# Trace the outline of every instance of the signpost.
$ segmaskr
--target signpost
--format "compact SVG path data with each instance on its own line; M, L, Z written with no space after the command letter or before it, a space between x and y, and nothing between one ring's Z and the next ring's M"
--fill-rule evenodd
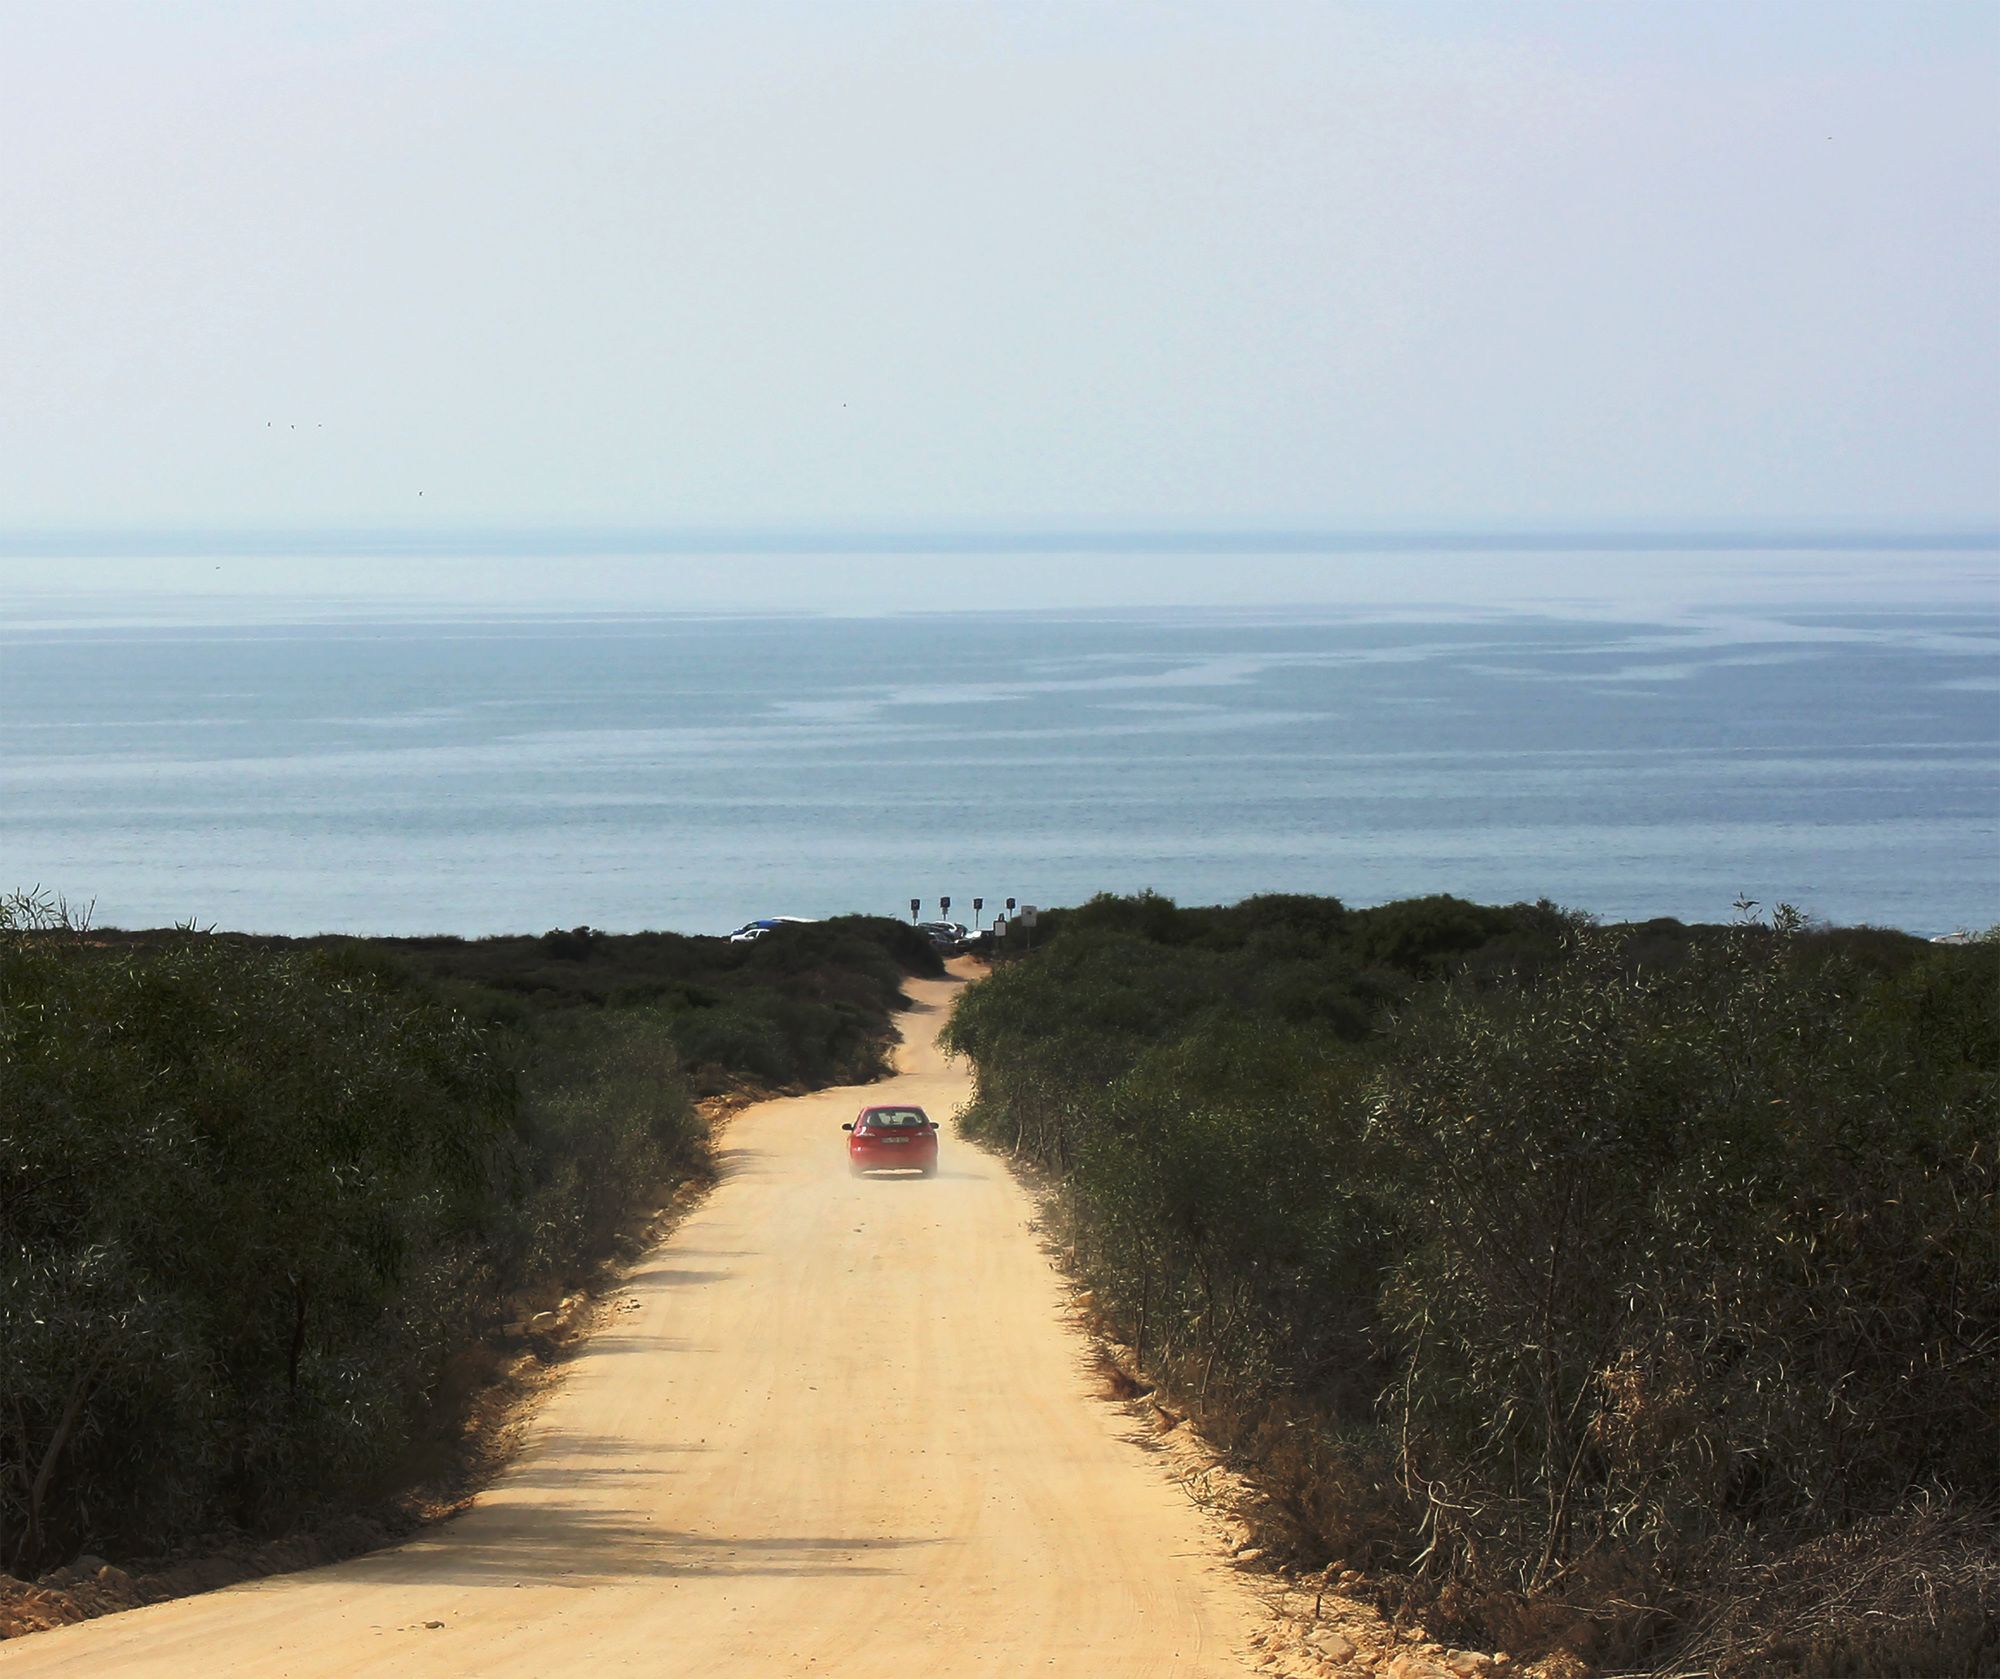
M1008 947L1015 924L1027 928L1027 948L1032 949L1032 931L1037 915L1036 907L1032 905L1020 906L1017 912L1017 900L1011 896L1004 900L1005 912L996 911L993 948L996 956L1010 956L1014 953ZM983 907L983 899L974 898L975 914Z
M910 901L910 912L914 921L920 916L921 899L913 897Z

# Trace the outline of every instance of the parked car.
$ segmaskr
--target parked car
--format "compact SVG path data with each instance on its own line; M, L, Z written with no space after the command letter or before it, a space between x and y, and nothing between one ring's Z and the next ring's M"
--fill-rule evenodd
M805 924L813 918L779 916L753 920L728 935L729 942L752 942L777 927L789 924Z
M946 954L956 954L964 948L968 931L963 924L945 921L919 923L919 930L923 931L937 948Z
M849 1171L856 1177L875 1170L915 1170L928 1177L936 1174L938 1162L938 1128L921 1107L910 1105L877 1105L862 1108L855 1121L842 1125L848 1136Z

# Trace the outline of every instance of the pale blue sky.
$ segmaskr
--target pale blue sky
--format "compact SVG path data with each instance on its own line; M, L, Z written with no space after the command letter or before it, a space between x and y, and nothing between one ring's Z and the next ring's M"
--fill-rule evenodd
M1481 524L1707 519L1989 523L2000 517L2000 6L1698 0L1650 4L929 4L326 4L0 0L0 527L830 523L1067 521Z

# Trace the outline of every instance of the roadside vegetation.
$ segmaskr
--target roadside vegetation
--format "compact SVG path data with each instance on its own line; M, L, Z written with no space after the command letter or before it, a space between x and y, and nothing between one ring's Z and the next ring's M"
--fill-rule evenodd
M947 1040L976 1065L972 1131L1052 1174L1063 1241L1106 1329L1259 1483L1298 1562L1374 1571L1385 1607L1444 1636L1637 1672L1815 1674L1992 1672L2000 1662L2000 1388L2000 940L1948 947L1873 929L1810 929L1789 911L1724 927L1599 927L1547 905L1492 908L1436 897L1352 912L1329 898L1261 898L1223 909L1183 909L1149 895L1044 915L1035 956L1003 965L961 1000Z
M449 1436L479 1340L512 1316L581 1283L683 1183L706 1172L707 1134L698 1097L864 1080L882 1071L905 976L941 971L930 943L897 923L858 918L784 928L755 943L576 930L523 939L290 941L192 932L125 934L74 926L58 904L20 897L0 903L0 1572L29 1578L86 1550L115 1559L154 1556L222 1534L272 1534L388 1488L426 1444Z

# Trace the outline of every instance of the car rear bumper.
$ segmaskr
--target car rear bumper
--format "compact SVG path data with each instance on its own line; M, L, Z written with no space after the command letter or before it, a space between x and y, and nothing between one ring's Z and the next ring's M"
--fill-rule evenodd
M849 1149L850 1164L857 1170L919 1170L936 1168L938 1151L934 1144L929 1146L907 1145Z

